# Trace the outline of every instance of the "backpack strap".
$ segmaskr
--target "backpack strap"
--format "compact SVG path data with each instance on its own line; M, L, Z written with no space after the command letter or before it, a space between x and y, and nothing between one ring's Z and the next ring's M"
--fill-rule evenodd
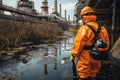
M96 32L91 25L87 24L85 25L87 26L94 32L95 36L93 40L93 43L95 43L96 42L101 29L101 27L102 26L98 25L98 30ZM85 50L89 50L93 48L93 45L91 46L84 46L83 50L84 49Z
M94 40L97 41L95 39L97 38L101 30L101 25L98 24L98 28L96 32L91 25L87 24L85 25L87 26L93 31L95 35Z

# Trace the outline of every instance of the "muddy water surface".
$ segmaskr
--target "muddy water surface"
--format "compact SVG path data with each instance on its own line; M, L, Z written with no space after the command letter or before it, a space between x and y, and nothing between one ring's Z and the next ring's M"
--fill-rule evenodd
M72 64L70 63L69 58L71 54L71 50L74 38L72 37L63 37L65 38L61 41L57 43L51 44L43 44L35 46L35 47L39 47L37 48L39 49L31 51L24 54L22 54L16 58L3 61L1 61L0 66L0 80L73 80L72 68ZM105 61L102 61L102 65L101 69L98 73L97 78L97 80L112 80L111 63L111 61L109 60Z
M19 56L19 59L12 59L4 61L2 61L0 68L0 75L1 79L0 80L72 80L72 72L71 63L69 61L69 57L71 53L71 49L73 41L73 37L68 37L64 39L61 42L53 44L46 44L38 45L36 46L40 48L38 49Z

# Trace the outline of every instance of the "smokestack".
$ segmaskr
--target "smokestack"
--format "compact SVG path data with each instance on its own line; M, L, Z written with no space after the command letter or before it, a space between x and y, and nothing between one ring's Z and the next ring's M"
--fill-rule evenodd
M57 0L54 0L54 12L58 12L57 7Z
M65 9L65 20L67 20L66 16L67 12Z
M4 11L0 10L0 14L4 14ZM2 0L0 0L0 6L2 6Z
M70 15L68 15L68 20L70 23Z
M2 5L2 0L0 0L0 5Z
M48 1L47 0L43 0L42 3L41 9L42 11L41 10L42 15L47 15L48 13Z
M73 16L73 23L75 23L75 16Z
M61 18L61 4L58 6L60 7L59 12Z
M57 3L57 0L53 0L53 10L52 14L58 15Z

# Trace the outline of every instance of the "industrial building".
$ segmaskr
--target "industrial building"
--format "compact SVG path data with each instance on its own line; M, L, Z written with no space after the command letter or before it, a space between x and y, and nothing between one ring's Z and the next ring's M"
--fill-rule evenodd
M19 0L17 4L17 9L30 13L35 14L37 14L36 10L34 8L34 2L33 1L25 0Z

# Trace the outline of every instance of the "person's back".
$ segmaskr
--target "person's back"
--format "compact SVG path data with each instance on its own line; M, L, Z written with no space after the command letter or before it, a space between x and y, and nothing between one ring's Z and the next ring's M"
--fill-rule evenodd
M85 24L87 24L91 25L96 32L98 28L98 23L96 22L96 18L97 18L92 9L93 8L87 7L86 7L82 9L80 14L84 24L79 28L74 41L72 51L72 56L76 58L77 58L78 62L77 60L77 69L79 76L81 79L82 80L95 80L96 75L99 70L101 67L101 62L100 60L96 60L91 57L90 54L90 49L84 49L85 46L92 46L93 42L93 40L95 36L94 32ZM107 42L107 46L108 46L106 49L100 49L103 50L108 50L109 47L109 39L107 31L104 27L102 27L99 35L100 38Z

